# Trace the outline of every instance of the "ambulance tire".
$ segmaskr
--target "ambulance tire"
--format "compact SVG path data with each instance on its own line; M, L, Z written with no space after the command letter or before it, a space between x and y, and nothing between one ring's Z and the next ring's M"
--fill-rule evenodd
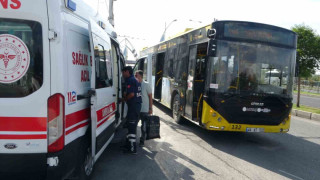
M180 124L184 124L182 123L186 120L182 117L181 113L182 114L181 110L180 109L180 98L178 94L176 94L174 98L172 109L172 111L173 119L174 119L176 123Z
M91 155L91 148L89 147L81 147L82 151L80 161L78 173L79 177L79 180L89 180L91 177L93 170L93 161Z
M86 135L84 137L80 146L79 157L78 165L76 170L76 174L77 178L75 179L84 180L89 180L92 174L93 170L93 160L91 156L90 137L91 131L87 131ZM89 128L90 130L90 127Z

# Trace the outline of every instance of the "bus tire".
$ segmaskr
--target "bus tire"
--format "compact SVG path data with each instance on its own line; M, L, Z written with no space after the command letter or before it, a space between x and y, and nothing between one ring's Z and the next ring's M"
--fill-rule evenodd
M88 147L84 147L82 144L82 148L81 148L83 152L80 160L79 169L79 180L89 180L92 174L93 170L93 161L91 152L91 148L87 146Z
M173 118L174 119L176 123L181 124L182 124L184 120L181 114L182 114L181 110L180 109L180 98L178 94L176 94L174 98L173 106L172 110Z

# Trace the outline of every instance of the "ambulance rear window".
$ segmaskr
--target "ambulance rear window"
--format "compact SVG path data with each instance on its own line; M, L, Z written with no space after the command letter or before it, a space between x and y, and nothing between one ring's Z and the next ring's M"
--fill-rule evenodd
M19 97L25 97L40 89L43 83L43 51L42 28L40 23L33 21L0 18L0 98Z

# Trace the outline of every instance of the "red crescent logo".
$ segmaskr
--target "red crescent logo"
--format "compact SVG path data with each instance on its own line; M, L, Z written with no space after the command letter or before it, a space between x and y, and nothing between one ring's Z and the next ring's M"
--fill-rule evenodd
M1 35L0 36L0 83L12 83L17 81L23 77L26 73L29 67L30 61L30 54L28 48L24 42L19 38L13 35L7 34L3 34Z

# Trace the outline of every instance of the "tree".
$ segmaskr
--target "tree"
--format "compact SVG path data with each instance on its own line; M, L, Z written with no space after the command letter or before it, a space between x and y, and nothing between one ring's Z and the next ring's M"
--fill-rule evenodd
M297 48L297 54L296 61L298 68L298 88L297 107L300 107L300 82L302 77L305 78L311 77L315 72L315 68L319 69L320 57L320 36L316 34L316 32L310 27L303 24L299 25L295 25L292 29L293 31L297 33L298 37Z

